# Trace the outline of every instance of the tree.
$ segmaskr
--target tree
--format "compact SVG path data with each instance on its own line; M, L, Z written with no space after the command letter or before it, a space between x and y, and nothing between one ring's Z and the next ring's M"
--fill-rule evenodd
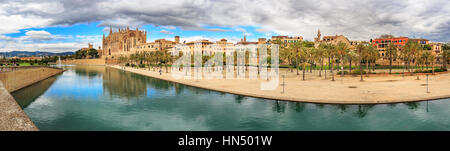
M449 61L450 53L450 46L449 44L445 44L442 46L442 50L441 54L442 58L442 62L443 64L442 63L443 68L448 68L447 66Z
M388 59L389 59L389 74L393 73L392 72L392 66L393 60L397 59L398 55L397 49L399 49L396 47L398 46L393 43L389 43L388 47L386 49L385 54L385 58Z
M302 47L301 51L298 52L298 56L299 56L302 63L302 80L305 80L306 65L307 59L309 55L310 52L309 51L310 48Z
M335 45L331 44L326 44L328 45L327 48L329 63L332 77L332 81L335 81L334 76L334 69L335 57L337 56L336 49Z
M319 44L317 51L316 49L317 59L318 57L320 64L321 62L321 67L319 73L319 77L321 77L321 75L324 65L324 58L328 57L326 56L326 52L325 50L326 44L325 46L322 42L321 44ZM326 70L325 71L326 73Z
M412 42L410 41L406 43L402 51L401 50L401 54L406 66L406 69L411 72L410 65L414 60L417 60L418 52L419 54L420 47L417 42Z
M428 44L424 45L423 45L422 49L425 50L432 50L431 46Z
M164 63L165 69L167 74L168 72L168 64L170 64L173 60L172 61L172 56L168 50L167 48L165 49L164 49L161 55L163 55L159 58L161 58L161 61L159 62Z
M367 70L366 75L369 76L367 75L371 72L370 71L369 67L371 62L373 62L373 70L375 65L376 65L376 61L379 57L379 53L378 52L375 48L370 45L369 46L365 46L367 47L366 56L367 57L366 60L367 60L366 63L366 68Z
M367 48L364 45L360 44L358 45L357 45L356 49L358 56L359 67L360 73L361 78L360 81L364 81L363 79L362 66L363 58L364 60Z
M303 46L303 43L300 41L296 41L295 43L291 44L289 48L290 52L292 52L294 54L295 58L295 67L297 71L297 75L299 75L298 69L299 61L300 61L299 58L304 56L300 56L302 55L303 48L302 50Z
M338 56L339 62L339 66L343 67L341 66L343 66L343 62L344 58L348 53L349 52L349 48L348 48L347 44L343 43L344 42L340 42L337 44L336 51L336 52Z
M98 51L96 49L92 48L88 50L88 53L91 58L98 58Z
M435 72L434 70L434 66L436 59L436 55L434 53L431 53L430 57L429 55L429 59L432 67L432 73L434 76Z
M349 73L353 72L352 71L352 63L353 61L357 61L358 60L358 56L356 52L354 51L349 51L347 55L346 56L347 60L348 58L349 66Z

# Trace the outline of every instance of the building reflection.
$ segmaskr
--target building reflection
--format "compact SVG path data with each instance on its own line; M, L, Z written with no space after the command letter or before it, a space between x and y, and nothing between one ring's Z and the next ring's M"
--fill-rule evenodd
M103 75L103 89L104 95L108 95L112 98L116 96L122 98L127 98L128 100L139 97L143 97L147 95L147 83L146 79L149 79L139 75L128 72L125 72L117 69L111 68L105 68L104 67L105 71Z
M85 76L91 78L93 78L105 73L106 68L103 66L75 66L72 68L76 69L74 71L77 75L81 76Z

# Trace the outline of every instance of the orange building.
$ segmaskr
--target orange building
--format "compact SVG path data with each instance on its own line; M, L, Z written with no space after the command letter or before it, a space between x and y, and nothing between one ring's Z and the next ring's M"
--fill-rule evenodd
M385 50L387 46L391 43L392 43L400 47L404 46L409 40L409 38L407 37L394 37L390 38L378 38L374 40L372 40L372 44L379 52L382 57L384 57L385 53Z

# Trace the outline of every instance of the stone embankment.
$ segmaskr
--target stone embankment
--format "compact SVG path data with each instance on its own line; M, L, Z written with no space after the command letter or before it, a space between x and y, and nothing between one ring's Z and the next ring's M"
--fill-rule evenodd
M21 108L11 95L10 93L26 87L55 75L59 74L63 72L63 70L58 68L44 67L21 67L12 69L2 70L6 72L0 72L0 131L34 131L38 130L38 129Z
M82 65L105 65L105 59L100 58L98 59L82 59L66 60L62 60L61 63L64 64Z

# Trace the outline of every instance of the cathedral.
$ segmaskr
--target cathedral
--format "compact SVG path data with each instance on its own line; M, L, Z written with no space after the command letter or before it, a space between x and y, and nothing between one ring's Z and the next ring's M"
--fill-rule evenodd
M115 56L123 54L129 54L133 48L138 48L136 47L140 44L145 44L146 42L147 32L143 31L139 31L138 27L136 30L131 30L127 27L126 29L118 29L118 32L113 32L111 27L108 36L103 35L102 46L103 50L102 54L106 57L111 56Z

